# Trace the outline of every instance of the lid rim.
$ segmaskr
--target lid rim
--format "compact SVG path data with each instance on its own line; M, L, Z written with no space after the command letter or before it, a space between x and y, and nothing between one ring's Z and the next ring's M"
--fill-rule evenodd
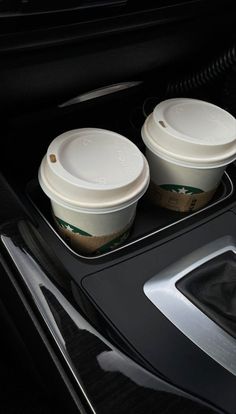
M172 102L177 104L178 103L187 104L189 103L200 104L204 106L215 108L233 121L235 120L234 116L230 113L216 105L202 100L187 98L173 98L161 102L155 107L152 113L156 124L159 128L159 122L161 119L158 118L165 118L164 114L166 110L170 108ZM185 142L194 146L219 146L226 145L230 143L235 140L235 134L232 133L228 139L218 144L213 143L209 142L205 144L204 142L200 141L198 142L196 138L194 140L194 136L186 134L186 133L179 131L173 127L167 119L162 119L168 125L169 133L172 137L182 142ZM164 103L167 103L165 108ZM169 102L169 106L167 105Z
M149 175L144 187L136 194L132 197L129 197L125 199L120 203L116 201L111 204L104 205L100 208L99 204L94 204L89 206L83 205L79 205L64 199L58 194L58 197L53 190L51 192L51 185L46 185L41 175L41 171L39 170L38 180L39 179L40 186L43 191L49 198L51 200L55 202L64 207L74 211L84 212L93 214L94 213L99 214L121 210L127 207L132 204L136 203L145 193L149 185L150 179Z
M232 162L236 159L236 151L233 151L225 156L205 159L201 158L195 158L188 156L189 157L182 156L179 154L175 154L171 152L166 150L155 142L151 134L146 134L147 125L145 121L141 131L141 135L144 143L148 149L152 151L155 154L162 157L168 161L185 166L195 168L216 168L222 166L227 165ZM209 163L211 165L205 165Z
M83 193L83 188L82 190L82 194L77 193L75 200L70 198L74 185L72 186L70 192L67 192L68 197L64 196L59 189L63 182L60 177L55 186L53 184L52 178L55 178L53 174L51 178L48 171L50 171L46 155L42 161L38 173L39 184L46 195L52 200L63 206L76 211L88 212L95 213L119 210L139 200L146 191L148 187L150 179L149 166L147 161L143 154L141 153L143 160L143 169L137 178L133 182L133 188L129 189L130 184L122 187L125 191L125 195L123 197L119 191L112 195L113 197L112 201L109 200L109 196L112 192L112 189L105 189L106 197L104 193L105 201L96 201L96 195L93 201L85 202L86 197ZM101 193L105 190L100 188L96 190L97 195L101 197ZM90 195L94 193L94 190L89 190ZM80 197L84 197L82 202ZM77 191L80 189L77 186ZM80 198L79 203L77 200Z
M116 191L128 185L132 185L133 182L141 175L144 168L144 163L143 154L139 151L137 147L133 142L117 132L111 131L105 129L97 128L81 128L68 131L60 135L53 140L50 144L47 150L46 157L49 167L54 175L64 182L87 191L100 191L112 190ZM59 153L61 146L65 145L67 141L74 140L84 134L87 136L97 134L104 134L114 136L125 144L129 147L131 147L136 151L139 158L139 162L142 163L142 171L140 167L140 172L135 178L131 177L127 180L127 179L120 182L114 183L105 184L101 182L93 182L88 179L80 177L74 174L69 170L65 168L64 163L60 160ZM50 163L50 155L53 153L58 154L58 162L54 164Z

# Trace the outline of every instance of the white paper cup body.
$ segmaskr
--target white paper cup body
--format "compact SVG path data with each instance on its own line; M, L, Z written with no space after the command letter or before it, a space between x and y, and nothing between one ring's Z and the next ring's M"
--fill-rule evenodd
M146 120L142 130L142 135L146 148L146 155L150 168L151 183L149 192L152 200L162 207L182 212L193 211L203 207L211 200L218 186L226 166L236 158L236 125L233 117L222 109L201 101L180 98L167 100L156 106L154 111ZM206 130L204 132L204 121ZM199 131L197 127L200 123Z
M132 204L128 207L121 210L117 210L113 212L100 214L94 214L70 210L52 201L51 202L53 211L55 218L58 218L64 221L64 222L72 225L80 231L89 235L92 236L100 237L118 233L119 232L133 222L135 216L137 203Z
M86 128L67 132L58 137L50 144L47 154L42 161L39 171L39 181L43 191L47 194L51 201L54 218L59 232L76 251L83 253L102 253L110 250L122 243L127 237L135 216L137 203L147 189L149 182L149 167L145 158L138 148L126 138L111 131L91 128Z
M197 191L206 192L217 188L224 172L226 166L222 166L217 168L197 168L186 166L179 165L163 159L159 156L153 153L148 149L146 151L146 157L149 163L151 179L157 185L170 185L186 187L192 187Z
M97 214L75 211L69 209L51 200L52 209L59 233L65 238L72 248L83 253L106 252L113 249L125 241L129 234L132 225L135 218L137 202L125 208L108 213Z
M219 184L225 169L225 165L217 168L205 169L179 165L163 159L159 156L146 149L146 157L149 163L151 180L150 195L153 202L163 207L173 210L185 212L186 211L193 211L203 207L211 200Z

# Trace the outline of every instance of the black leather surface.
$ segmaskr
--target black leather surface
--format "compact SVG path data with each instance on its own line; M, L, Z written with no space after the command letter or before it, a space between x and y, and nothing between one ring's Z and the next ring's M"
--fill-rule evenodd
M204 264L179 281L177 284L177 288L207 315L231 335L236 338L236 255L231 251L224 253Z

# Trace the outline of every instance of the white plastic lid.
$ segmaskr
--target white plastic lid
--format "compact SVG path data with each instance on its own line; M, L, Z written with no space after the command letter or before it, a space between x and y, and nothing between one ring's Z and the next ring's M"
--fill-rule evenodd
M42 162L39 171L39 181L42 188L49 198L62 205L73 210L93 212L102 212L119 210L137 201L145 192L149 183L149 168L146 159L136 146L128 139L112 131L92 128L84 128L67 132L54 139L49 146L47 153Z
M203 167L216 167L225 165L236 159L236 121L234 117L226 111L210 103L198 100L183 98L176 98L163 101L155 107L154 111L146 120L142 129L142 137L145 144L150 150L163 158L183 165Z

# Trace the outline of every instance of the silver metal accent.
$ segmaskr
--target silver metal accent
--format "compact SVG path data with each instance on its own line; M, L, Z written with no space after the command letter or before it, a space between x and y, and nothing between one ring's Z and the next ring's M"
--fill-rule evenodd
M62 108L70 106L84 102L90 100L101 97L128 89L139 85L142 84L142 81L134 81L130 82L124 82L110 85L90 91L83 94L77 96L63 103L58 105L59 108Z
M228 251L232 251L236 255L236 240L229 236L218 239L199 249L170 266L155 276L145 283L143 289L146 296L180 331L214 360L234 375L236 375L236 340L209 318L176 288L176 283L182 278L203 264L216 257Z
M36 204L31 200L32 203L39 214L44 220L50 228L54 233L66 247L70 251L75 255L80 258L82 258L91 261L110 255L115 252L121 251L139 242L159 233L176 225L190 218L195 216L200 213L206 211L224 201L228 199L233 194L234 190L233 182L227 172L224 172L224 174L228 180L230 185L230 191L228 195L223 195L223 197L216 201L210 203L205 207L191 214L168 225L163 227L137 239L125 244L120 246L113 250L102 254L91 257L89 256L85 256L76 252L72 249L70 247L62 238L42 213Z
M43 342L58 371L66 386L70 394L81 414L86 414L86 413L78 396L67 375L66 375L64 367L62 365L60 360L52 348L51 344L44 330L35 315L27 300L25 295L19 285L17 281L14 277L11 272L7 271L7 274L25 309L31 319ZM6 270L7 266L3 265Z
M91 410L93 414L97 414L91 403L80 381L78 373L67 351L64 339L55 321L54 317L41 289L43 286L50 290L50 291L64 307L74 322L83 329L91 330L89 324L81 317L79 315L71 305L47 277L32 257L27 252L20 249L15 246L11 239L5 236L1 236L2 241L11 257L23 280L32 296L34 301L45 323L62 354Z

